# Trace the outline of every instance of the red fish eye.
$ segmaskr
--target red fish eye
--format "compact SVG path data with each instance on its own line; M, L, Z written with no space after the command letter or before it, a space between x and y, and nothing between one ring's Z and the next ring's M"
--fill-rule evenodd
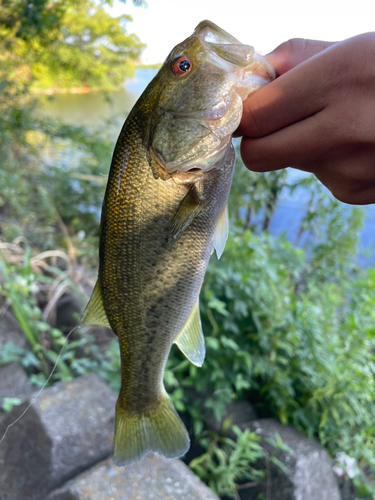
M186 74L190 71L192 67L192 63L190 59L186 56L180 56L174 60L172 64L172 69L173 73L177 76L182 76Z

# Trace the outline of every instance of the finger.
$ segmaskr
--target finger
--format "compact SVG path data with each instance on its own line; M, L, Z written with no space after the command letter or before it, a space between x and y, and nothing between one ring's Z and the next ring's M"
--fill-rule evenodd
M374 148L353 148L349 147L339 149L341 153L340 157L330 157L325 160L305 165L332 193L339 201L350 204L356 204L361 205L375 202L375 163Z
M332 151L335 151L338 146L339 140L334 137L334 127L329 122L329 113L324 110L316 114L290 126L277 131L267 136L258 138L243 137L241 143L241 156L247 168L254 171L266 171L275 170L291 166L295 166L302 167L306 163L318 160Z
M336 42L329 42L303 39L301 38L295 38L297 39L292 39L283 43L274 49L271 53L266 56L266 58L274 67L278 75L281 75L293 68L299 64L326 49Z
M262 137L310 116L322 110L328 104L333 88L338 84L333 81L335 73L332 69L334 55L330 53L336 46L332 47L314 56L308 60L298 65L269 84L263 87L249 96L243 106L243 114L237 134L253 137Z
M311 68L298 66L248 97L243 106L243 113L237 132L241 135L252 137L262 137L310 116L322 110L327 104L329 92L329 86L326 80L320 79Z

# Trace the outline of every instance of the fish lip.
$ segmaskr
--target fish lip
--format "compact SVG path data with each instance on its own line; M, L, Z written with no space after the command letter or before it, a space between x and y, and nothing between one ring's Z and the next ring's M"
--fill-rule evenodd
M209 42L215 40L215 43L224 43L218 40L223 40L229 44L242 44L234 37L214 23L208 20L204 20L199 23L195 29L193 35L198 37L202 43Z
M206 20L199 23L192 35L197 37L205 49L211 64L215 67L221 69L233 71L237 66L245 67L252 63L255 50L252 46L243 44L238 40L220 27L210 21Z
M224 30L210 21L204 19L196 28L193 35L197 37L206 51L207 63L214 70L219 70L233 73L236 77L238 81L234 88L247 87L254 88L254 85L263 85L270 82L276 78L276 72L269 62L262 56L256 52L252 46L243 44L234 37ZM240 95L245 95L242 91Z

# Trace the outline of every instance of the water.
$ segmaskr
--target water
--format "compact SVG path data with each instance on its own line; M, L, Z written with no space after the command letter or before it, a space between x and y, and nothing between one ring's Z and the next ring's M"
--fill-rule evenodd
M137 70L133 79L128 81L123 89L107 94L99 93L77 94L57 94L53 96L43 96L40 100L40 109L46 114L59 119L68 124L81 125L91 128L99 128L104 126L115 129L122 126L123 122L139 96L156 73L156 69L144 69Z
M109 133L115 140L127 115L139 96L156 73L156 69L141 69L136 71L134 79L128 81L123 89L106 95L98 93L86 94L62 94L50 97L42 97L40 105L43 112L71 124L85 125L90 128L102 128L104 133ZM276 235L286 233L288 240L295 242L300 223L306 211L308 197L308 193L298 190L292 195L285 193L280 199L270 225L270 232ZM375 204L364 208L365 212L364 226L360 236L360 242L359 249L361 253L358 261L363 265L375 265Z
M306 197L299 198L297 192L294 195L279 199L278 205L271 221L269 229L272 234L277 235L285 233L288 240L292 242L296 241L301 222L306 213L307 207ZM359 243L358 247L359 251L358 262L363 267L375 265L375 205L363 207L364 213L364 223L360 235ZM303 238L300 239L299 244L303 245L308 238L308 235L304 234Z

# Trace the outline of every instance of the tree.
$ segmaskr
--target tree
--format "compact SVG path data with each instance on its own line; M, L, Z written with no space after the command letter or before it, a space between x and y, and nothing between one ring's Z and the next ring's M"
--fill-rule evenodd
M67 9L61 21L61 27L57 38L51 45L48 51L43 52L40 59L31 65L31 71L35 79L33 85L33 89L68 89L74 87L84 87L89 90L114 90L123 84L125 78L132 75L134 70L134 62L138 60L144 46L135 34L126 34L126 23L131 21L131 16L124 15L114 18L104 10L103 5L99 5L91 0L81 0L78 4Z
M104 4L111 4L110 0L98 3L91 0L67 1L35 0L31 2L24 0L8 1L4 0L0 5L0 87L4 100L9 103L9 98L21 89L30 88L44 90L69 89L73 87L85 87L90 90L112 90L120 86L126 77L132 74L134 63L139 58L143 45L136 35L127 35L126 24L132 17L124 15L113 18L104 8ZM133 0L136 5L141 3L137 0Z
M125 25L131 18L127 16L112 18L104 9L104 4L110 4L110 0L104 0L100 3L89 0L0 0L0 233L2 237L11 239L21 233L31 238L33 244L52 245L55 237L56 217L51 200L65 222L71 223L71 205L66 202L66 192L78 196L73 203L82 209L76 229L81 229L83 222L86 231L97 225L97 215L89 212L102 195L103 187L95 182L80 182L69 175L77 168L81 174L98 174L104 169L99 165L109 165L110 145L106 138L97 137L78 127L68 127L40 117L35 113L29 93L30 88L49 89L69 88L77 86L98 90L110 90L121 85L126 75L130 74L143 46L135 35L127 35ZM46 160L49 147L52 152L62 147L69 150L72 156L82 158L78 165L68 159L52 164ZM133 0L136 5L140 2Z

